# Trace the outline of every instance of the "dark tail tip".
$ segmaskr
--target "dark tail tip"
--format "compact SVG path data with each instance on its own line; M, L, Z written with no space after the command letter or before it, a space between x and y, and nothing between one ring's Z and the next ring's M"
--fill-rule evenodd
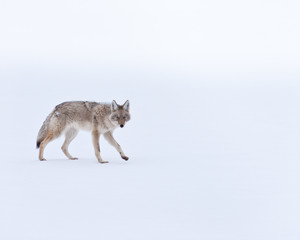
M41 142L39 141L37 141L36 145L37 149L40 147Z

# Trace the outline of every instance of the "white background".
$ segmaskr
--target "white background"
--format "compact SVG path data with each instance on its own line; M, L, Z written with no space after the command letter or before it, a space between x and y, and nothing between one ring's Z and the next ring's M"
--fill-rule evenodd
M0 9L0 73L1 85L0 104L1 110L0 205L0 238L7 240L90 239L227 240L300 240L300 151L300 114L299 110L300 70L300 2L291 0L227 1L177 1L157 0L149 1L11 1L3 0ZM109 101L113 99L120 103L130 99L132 119L125 127L115 132L115 137L130 158L128 162L123 161L115 150L101 138L101 155L110 164L100 165L94 157L90 134L82 131L70 146L70 152L80 160L76 161L66 160L60 148L63 138L50 143L44 152L48 162L38 162L38 152L35 148L37 133L45 118L58 103L71 100Z

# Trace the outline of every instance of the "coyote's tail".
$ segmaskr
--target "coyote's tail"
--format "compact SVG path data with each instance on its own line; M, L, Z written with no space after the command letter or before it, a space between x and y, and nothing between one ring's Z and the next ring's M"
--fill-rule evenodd
M36 147L39 148L41 143L46 137L49 129L49 125L51 118L53 115L55 111L54 109L47 117L40 129L37 137Z

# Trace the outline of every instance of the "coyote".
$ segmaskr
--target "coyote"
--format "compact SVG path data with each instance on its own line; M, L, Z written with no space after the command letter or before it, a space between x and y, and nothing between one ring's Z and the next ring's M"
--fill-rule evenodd
M129 107L129 103L128 99L123 105L118 105L114 99L111 104L107 103L100 103L84 101L77 101L65 102L58 105L55 108L47 117L38 133L37 140L37 148L39 148L39 160L43 161L47 160L43 156L44 149L49 142L59 137L63 132L65 135L65 140L61 148L65 155L71 160L75 160L78 158L72 157L68 151L68 147L70 143L76 136L80 129L87 130L92 132L92 141L96 156L99 163L107 163L107 161L103 161L100 155L99 138L102 133L105 138L120 154L123 159L127 161L129 158L124 153L120 145L115 140L112 135L114 130L119 126L123 128L126 122L130 120Z

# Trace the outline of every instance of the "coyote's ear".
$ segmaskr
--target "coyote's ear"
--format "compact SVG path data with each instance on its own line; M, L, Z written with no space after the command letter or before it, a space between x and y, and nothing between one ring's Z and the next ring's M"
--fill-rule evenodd
M123 108L124 110L129 112L129 100L128 100L124 103Z
M113 100L111 106L111 111L113 112L117 110L118 108L118 106L115 100Z

